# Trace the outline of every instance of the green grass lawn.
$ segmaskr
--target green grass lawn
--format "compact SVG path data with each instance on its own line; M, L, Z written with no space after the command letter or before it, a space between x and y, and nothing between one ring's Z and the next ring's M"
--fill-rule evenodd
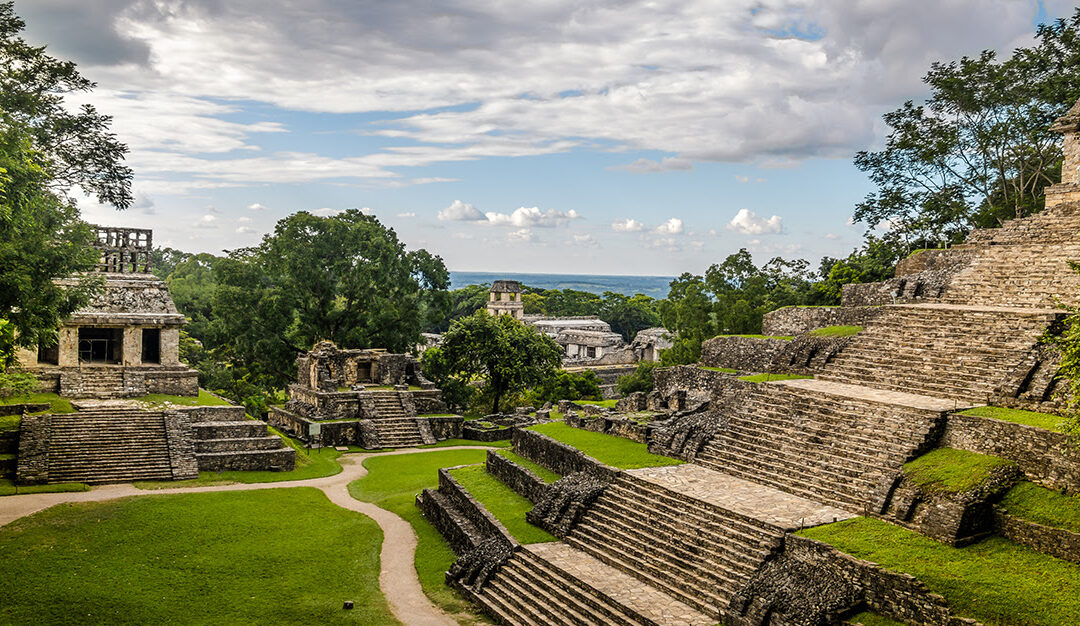
M739 377L739 379L747 382L758 383L777 381L804 379L812 379L812 376L789 374L777 374L763 373L765 374L760 374L744 376Z
M511 449L497 451L497 454L501 455L510 460L530 470L545 482L550 484L562 477L558 474L538 464L515 453Z
M1029 482L1021 482L1008 491L1000 503L1005 511L1012 515L1043 525L1060 528L1076 533L1080 533L1080 498L1065 495Z
M589 405L593 405L608 408L614 408L618 400L614 399L608 399L604 400L576 400L572 402L580 406Z
M9 581L0 608L0 622L11 624L107 623L112 624L231 624L334 623L397 624L377 586L382 532L370 518L335 506L318 489L298 488L260 491L145 496L105 502L60 505L14 522L0 530L0 577ZM355 601L355 610L342 610L344 600Z
M487 472L483 463L451 470L451 475L467 490L493 515L503 524L513 537L523 544L551 542L559 540L542 529L527 522L525 518L526 513L533 508L533 503L516 492Z
M870 611L864 611L851 617L848 621L854 623L860 623L864 626L905 626L903 622L899 622Z
M216 396L205 390L199 389L199 396L186 396L162 394L151 394L131 399L158 407L162 407L166 405L195 406L228 406L232 405L228 401Z
M551 422L532 426L528 428L574 447L603 463L621 469L630 469L683 464L681 460L649 453L646 445L620 437L570 427L561 422Z
M734 374L738 372L734 369L717 367L705 366L698 366L698 368L703 370L719 372L723 373Z
M960 411L959 414L991 418L1041 428L1057 432L1062 432L1063 418L1056 415L1023 410L999 407L983 406Z
M75 411L69 399L61 397L54 393L37 393L5 398L0 398L0 405L4 405L30 403L49 403L50 407L49 412L56 413L70 413Z
M64 483L41 485L26 485L16 486L13 480L9 479L0 479L0 496L19 495L23 494L40 493L80 492L89 490L89 485L82 483Z
M0 431L4 431L19 430L21 423L21 415L6 415L4 416L0 416Z
M862 331L864 327L855 325L838 325L825 327L813 330L809 334L810 336L823 337L843 337L852 336Z
M444 574L457 557L436 529L424 518L415 504L415 495L423 489L438 487L438 468L484 462L486 450L472 450L446 450L434 452L370 457L363 462L369 472L367 476L351 483L349 493L358 500L369 502L398 515L410 523L417 535L418 541L415 563L416 570L425 594L435 603L464 623L478 623L480 618L471 617L471 606L445 584Z
M419 449L428 449L449 447L462 446L478 446L500 448L509 448L511 444L510 440L502 440L491 442L482 442L474 440L462 439L450 439L432 444L418 446Z
M828 543L853 556L874 562L890 570L911 574L925 583L931 590L944 596L958 614L982 621L987 624L1054 626L1080 623L1080 566L1047 556L1002 538L994 537L963 548L955 548L932 540L919 534L879 520L861 517L850 520L799 531L798 534Z
M951 493L961 493L975 488L987 480L993 470L1003 466L1012 465L1011 461L997 457L966 451L949 448L938 448L907 463L903 467L904 473L922 488L928 491Z

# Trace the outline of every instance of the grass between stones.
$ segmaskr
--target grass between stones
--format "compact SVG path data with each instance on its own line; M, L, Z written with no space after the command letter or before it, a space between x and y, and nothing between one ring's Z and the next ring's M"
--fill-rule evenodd
M276 623L338 623L397 624L378 586L381 529L370 518L335 506L316 488L297 488L260 491L145 496L98 503L64 504L16 521L0 530L0 578L19 582L8 586L0 610L1 623L261 624ZM355 601L355 610L342 610L343 600Z
M863 326L853 325L838 325L825 327L813 330L809 334L810 336L821 337L844 337L856 335L863 330Z
M1000 537L993 537L963 548L950 547L916 533L876 519L861 517L832 524L801 530L798 534L827 543L846 553L878 564L887 569L911 574L926 584L931 590L944 596L958 614L991 624L1055 626L1080 623L1080 566L1050 557Z
M961 411L957 414L997 419L1035 427L1062 433L1063 418L1055 415L1024 410L987 406L982 406Z
M747 382L758 383L777 381L804 379L812 379L812 376L789 374L777 374L763 373L765 374L760 374L744 376L739 377L739 379Z
M847 623L860 623L864 626L905 626L903 622L897 621L870 611L865 611L848 618Z
M511 449L497 451L498 454L530 470L545 482L550 484L561 478L560 475L538 464L515 453Z
M593 432L571 427L561 422L549 422L528 427L529 430L534 430L573 447L601 462L620 469L632 469L683 464L681 460L649 453L646 445L620 437Z
M1014 463L1003 458L950 448L937 448L903 465L903 472L922 488L931 491L950 493L961 493L976 488L990 477L992 470Z
M608 408L615 408L616 404L618 400L614 399L608 399L604 400L576 400L572 402L580 406L591 405Z
M29 403L48 403L51 405L48 412L57 413L71 413L75 411L69 400L54 393L36 393L6 398L0 398L0 405L20 404Z
M445 584L444 574L457 557L438 531L426 520L415 505L415 495L423 489L438 487L438 468L483 462L486 456L486 449L469 450L446 450L434 452L370 457L363 462L369 475L349 484L349 493L357 500L373 503L400 516L411 524L418 538L415 566L422 588L429 599L464 624L485 623L471 613L471 606Z
M229 402L212 394L206 390L200 389L198 396L186 396L162 394L151 394L144 396L130 399L156 407L164 407L168 405L191 406L232 406Z
M542 529L527 522L524 515L534 506L532 502L515 492L506 485L487 472L483 464L467 466L451 470L451 475L467 490L493 515L503 524L513 537L523 544L541 543L558 541L558 539Z
M1080 498L1067 496L1030 482L1021 482L1008 491L1000 503L1003 509L1009 514L1035 523L1067 530L1076 533L1080 533Z
M0 496L18 495L40 493L80 492L89 490L89 485L82 483L64 483L41 485L28 485L16 486L13 479L0 479Z
M711 371L732 374L736 374L737 372L735 369L718 367L704 366L698 366L698 369L709 371Z
M21 415L6 415L4 416L0 416L0 431L8 431L19 430L21 423Z
M729 334L727 335L719 335L716 337L737 337L757 339L774 339L786 341L792 340L795 336L773 336L758 334Z

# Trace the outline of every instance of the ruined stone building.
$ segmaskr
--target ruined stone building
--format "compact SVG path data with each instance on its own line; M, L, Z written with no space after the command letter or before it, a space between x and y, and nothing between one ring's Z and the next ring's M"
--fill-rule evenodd
M297 358L297 382L289 386L290 400L284 407L273 407L270 416L271 423L307 441L324 445L358 445L369 449L412 446L460 436L462 418L453 416L421 417L425 414L445 412L446 408L439 390L422 375L419 363L409 355L389 353L381 349L340 349L331 342L325 340Z
M521 286L518 281L508 280L497 280L492 284L486 309L491 315L510 315L516 319L521 320L524 316L524 304L521 299Z
M186 319L177 310L164 283L151 273L152 230L98 226L96 244L102 255L95 272L103 279L103 286L86 306L74 312L59 330L59 340L56 346L41 346L38 351L21 350L18 356L21 367L39 377L44 391L55 392L66 397L90 397L107 398L141 396L151 393L198 395L197 372L181 363L179 356L179 332ZM58 281L62 284L74 284L76 277Z

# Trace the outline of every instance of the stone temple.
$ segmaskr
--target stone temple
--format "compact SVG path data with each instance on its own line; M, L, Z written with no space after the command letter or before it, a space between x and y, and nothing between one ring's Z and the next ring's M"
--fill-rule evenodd
M198 395L198 374L179 360L179 333L186 320L177 310L164 283L151 273L152 230L128 228L97 227L96 245L102 253L96 272L103 280L103 287L86 306L74 312L59 330L59 343L55 346L42 346L37 351L21 350L18 356L22 368L36 375L42 384L42 390L73 398L114 398L143 396L151 393ZM60 284L74 284L74 279L64 279Z

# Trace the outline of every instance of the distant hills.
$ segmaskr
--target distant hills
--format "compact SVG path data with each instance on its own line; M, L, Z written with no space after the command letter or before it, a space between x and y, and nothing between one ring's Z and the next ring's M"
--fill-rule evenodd
M674 278L669 276L588 275L582 274L502 273L451 271L451 290L475 284L488 284L495 280L502 279L516 280L527 286L542 289L572 289L599 294L609 291L630 295L641 293L658 299L666 297L669 291L669 284Z

